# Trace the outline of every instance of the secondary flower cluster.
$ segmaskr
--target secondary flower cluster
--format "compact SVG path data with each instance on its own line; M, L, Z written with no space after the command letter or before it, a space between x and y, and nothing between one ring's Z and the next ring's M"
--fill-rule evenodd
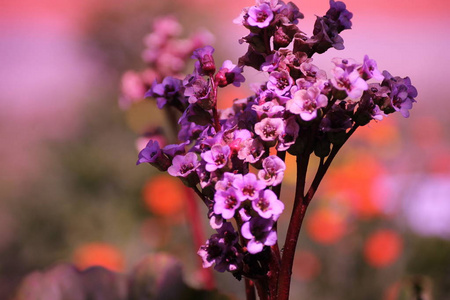
M294 4L275 0L257 0L256 5L245 9L237 21L252 32L240 41L249 44L248 51L236 65L226 60L218 70L213 57L214 47L207 46L194 50L192 58L196 59L194 71L182 80L170 76L152 85L145 96L157 99L158 108L171 107L180 112L178 138L180 143L162 147L155 141L150 141L140 153L137 164L148 163L179 178L188 186L194 189L208 207L211 227L218 230L198 252L204 263L204 267L214 266L219 271L231 271L238 277L244 275L251 278L266 271L267 259L266 250L277 243L276 223L284 208L274 187L281 185L286 167L281 155L271 155L271 150L277 150L279 154L287 151L294 156L316 155L325 159L330 153L332 146L340 147L346 140L349 132L374 120L382 120L385 115L397 111L407 118L417 93L408 78L393 77L386 71L380 72L375 61L365 56L361 64L352 59L334 58L330 77L313 63L312 54L323 52L331 47L343 49L343 41L339 34L342 30L350 28L352 15L342 2L330 1L330 7L325 16L317 18L312 37L307 38L296 25L303 16ZM254 88L255 94L245 99L235 100L233 106L221 111L217 109L217 94L219 89L231 84L238 86L246 79L242 76L243 66L250 66L268 74L268 81Z
M195 49L210 44L213 40L213 36L207 30L199 30L187 38L181 38L182 28L181 24L172 16L157 18L153 25L153 31L144 38L144 42L146 47L142 53L142 58L148 67L144 70L139 72L133 71L128 71L123 74L121 82L121 96L119 99L119 105L122 109L126 109L130 107L132 103L142 101L146 92L152 85L155 80L160 80L167 76L175 76L180 77L186 67L187 61Z

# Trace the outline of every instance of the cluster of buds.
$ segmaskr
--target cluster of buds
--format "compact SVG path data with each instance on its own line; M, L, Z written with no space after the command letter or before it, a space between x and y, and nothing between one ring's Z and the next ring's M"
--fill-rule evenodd
M352 15L343 3L330 0L330 8L323 17L317 17L312 36L308 38L297 26L298 20L303 17L296 5L278 0L257 0L255 6L245 8L236 22L250 29L250 34L240 40L248 44L248 51L235 65L227 60L218 69L213 58L214 47L206 46L195 50L192 58L196 59L194 71L183 79L167 77L151 86L146 96L156 98L159 108L172 107L180 112L178 138L180 143L161 147L153 140L140 152L137 164L148 163L179 178L196 192L207 206L211 227L217 231L198 251L206 267L215 266L215 270L232 272L237 278L244 276L253 279L267 275L272 248L277 242L276 222L285 208L279 198L280 188L286 168L284 161L286 151L302 160L314 153L323 162L328 157L330 163L335 154L357 127L368 124L372 120L382 120L386 115L398 111L407 118L417 93L408 78L393 77L386 71L380 72L375 61L366 55L360 64L352 59L333 58L330 76L313 63L312 55L322 53L330 48L343 49L343 40L338 33L350 28ZM217 94L220 89L231 84L239 86L245 79L241 72L246 65L268 74L268 82L254 87L254 95L235 101L231 108L217 110Z

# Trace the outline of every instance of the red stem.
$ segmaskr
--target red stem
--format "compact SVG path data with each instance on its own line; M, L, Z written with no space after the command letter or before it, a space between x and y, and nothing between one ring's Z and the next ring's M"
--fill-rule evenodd
M196 199L192 190L186 187L185 187L187 202L187 214L188 222L190 226L192 233L194 244L197 250L201 247L206 240L202 225L202 223L198 221L201 220L197 203L197 199ZM200 266L204 281L205 287L206 289L210 290L214 289L216 285L215 280L213 274L213 270L210 268L204 268Z
M281 265L278 282L278 295L277 300L288 300L289 296L290 284L294 257L299 234L304 216L307 208L307 204L304 200L304 193L306 178L306 174L310 155L308 154L303 157L297 156L297 179L296 190L293 209L287 233L284 247L284 251L282 256Z

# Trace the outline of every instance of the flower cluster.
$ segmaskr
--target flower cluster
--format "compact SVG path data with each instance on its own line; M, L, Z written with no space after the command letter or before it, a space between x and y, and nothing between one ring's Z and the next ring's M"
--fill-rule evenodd
M312 37L307 38L297 25L303 16L294 4L276 0L257 0L255 6L245 8L235 22L249 28L250 34L240 40L248 44L248 50L235 66L231 61L225 61L219 69L213 57L214 47L207 46L196 49L192 56L196 61L194 71L183 79L168 76L160 82L154 82L146 95L156 99L159 107L173 107L180 112L178 138L180 143L162 147L155 141L150 141L139 155L138 164L147 162L179 179L196 191L208 208L211 227L217 231L197 253L202 257L204 267L215 265L215 270L232 272L238 278L242 275L253 278L267 274L269 248L277 243L276 223L285 208L278 193L286 167L284 160L285 151L301 158L314 154L322 159L330 155L333 148L339 149L357 127L368 124L372 120L381 120L388 114L399 110L406 118L418 93L408 78L393 77L387 72L380 72L375 61L366 55L361 63L349 58L333 58L330 76L313 63L313 54L322 53L330 48L343 49L343 40L338 33L350 28L352 15L343 3L330 0L330 8L323 17L317 17ZM245 79L242 73L246 65L268 74L268 81L254 88L254 95L235 101L232 108L217 110L217 94L221 88L231 85L239 86Z
M128 71L123 74L121 82L121 95L119 99L119 105L122 109L126 109L130 107L132 103L141 101L145 98L145 94L152 85L155 80L160 80L167 76L182 77L182 73L186 67L187 60L195 49L205 46L213 41L213 37L207 30L200 30L191 35L187 38L181 38L182 28L181 24L172 16L157 18L153 25L153 31L144 38L144 42L146 47L142 53L142 58L148 67L139 72L135 71Z

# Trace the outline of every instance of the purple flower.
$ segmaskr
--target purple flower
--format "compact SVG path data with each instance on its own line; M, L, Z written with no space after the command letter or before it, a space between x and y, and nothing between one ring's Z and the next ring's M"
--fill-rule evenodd
M266 219L272 218L276 221L284 209L284 205L277 197L275 193L271 190L266 189L259 192L259 194L256 199L253 199L252 204L253 209L262 217Z
M346 29L351 29L352 24L351 19L354 16L351 12L346 9L346 4L340 1L335 2L334 0L330 0L330 9L327 11L326 16L329 19L334 21L336 25L337 31L340 32Z
M252 218L251 217L250 221L244 223L241 228L241 232L243 237L249 240L247 244L247 249L249 253L254 254L258 253L262 251L264 246L271 246L275 244L277 240L277 233L273 228L274 220L270 218L266 219L258 216L256 216Z
M275 186L281 183L283 179L286 168L284 161L277 156L271 155L264 159L262 164L263 170L258 171L258 178L266 182L267 185Z
M383 75L386 79L382 82L382 86L387 86L392 90L389 94L391 101L392 108L396 111L400 111L400 112L405 118L409 117L409 109L411 109L414 102L416 102L415 98L418 94L416 88L412 85L409 77L402 78L398 76L394 77L388 72L384 70ZM390 113L391 111L385 110L386 113Z
M196 170L199 165L198 158L197 160L197 155L194 153L190 152L185 155L178 155L173 158L172 164L167 170L170 175L176 177L186 177L190 174Z
M364 79L360 77L359 71L355 70L349 73L345 70L340 67L335 67L332 71L332 75L331 81L333 85L336 89L341 90L346 92L348 97L353 100L358 100L362 95L364 91L368 89L368 85Z
M305 121L309 121L316 118L318 109L326 106L328 102L328 99L325 95L321 94L319 89L315 87L310 87L306 90L299 90L294 94L294 98L287 101L286 105L286 109L290 111L291 113L300 115L301 119Z
M239 207L241 202L235 188L231 187L224 191L220 190L215 192L214 199L215 203L214 204L214 213L220 215L225 219L230 219L234 217L236 209L240 208Z
M247 23L251 26L256 26L260 28L263 28L268 27L273 18L273 13L271 9L268 4L264 3L262 3L262 4L258 6L254 6L249 8L248 13Z
M216 182L215 187L216 191L222 190L220 191L225 191L233 186L234 179L236 178L236 174L229 172L224 172L223 175L222 179Z
M212 149L201 154L201 157L205 160L206 164L205 169L210 172L223 168L227 163L230 152L230 147L227 145L223 146L219 144L216 144L211 148Z
M267 83L267 87L268 89L273 91L280 96L285 94L285 93L289 91L293 83L293 79L291 77L288 72L284 71L275 71L270 74L269 79Z
M318 67L311 63L311 59L305 62L304 62L300 65L300 69L304 76L305 76L305 80L313 83L320 79L327 79L327 76L325 71L318 68Z
M261 65L261 71L268 72L272 72L276 70L277 70L278 67L280 62L280 57L279 52L275 52L275 53L269 55L265 58L265 62Z
M211 108L213 104L210 95L211 88L209 80L205 80L202 76L188 76L184 81L186 88L184 95L188 98L188 102L192 104L197 103L203 108L207 110Z
M236 176L233 185L237 190L237 194L240 200L244 201L248 199L251 200L255 200L258 196L260 191L264 189L266 186L265 182L258 180L255 174L251 173L247 173L247 174L243 176L240 174Z
M136 165L143 163L149 163L157 168L162 171L166 171L170 165L170 159L165 156L161 150L158 141L150 140L147 144L145 148L140 151Z
M218 86L220 87L224 87L230 84L232 84L237 87L239 87L241 83L245 81L245 79L243 75L242 76L243 68L237 66L233 64L230 60L226 60L219 71L215 76L215 80Z
M265 152L265 150L264 146L260 140L258 139L249 139L244 141L243 146L239 151L238 154L238 158L246 162L253 163L255 163L259 161L259 160Z
M206 241L206 245L201 246L197 253L201 257L203 261L203 268L207 268L212 266L213 264L221 261L223 257L223 253L226 251L226 246L217 235L213 235L211 238Z
M214 269L220 272L228 271L233 272L238 270L242 267L243 253L236 246L238 242L238 235L230 222L224 222L222 226L217 229L217 233L212 235L209 240L207 240L205 245L201 246L197 254L203 259L203 267L206 268L211 266L215 263Z
M274 98L274 100L267 102L264 103L260 105L254 105L253 104L252 109L256 111L258 115L258 117L269 117L282 116L285 110L284 106L280 105Z
M200 75L213 75L216 69L214 59L212 55L215 49L211 46L205 46L205 47L197 49L193 52L192 58L195 58L199 60L196 64L196 68L198 71Z
M156 98L158 108L162 109L166 104L175 106L179 105L180 102L183 103L185 102L184 98L182 95L182 84L181 80L168 76L163 79L162 83L157 84L156 79L149 91L145 95L145 97L152 97Z
M185 148L188 143L184 142L185 143L178 144L174 144L166 145L162 150L162 152L166 155L171 158L175 157L177 155L185 154Z
M363 63L360 69L359 70L360 73L362 78L366 80L373 78L377 80L381 81L385 78L384 77L380 72L377 67L377 64L375 60L371 59L370 60L367 54L366 56L365 54Z
M285 129L284 133L279 136L279 142L277 145L277 150L280 151L284 151L289 150L290 146L294 144L297 138L299 133L300 127L296 120L294 116L292 116L285 120Z
M284 132L284 122L282 118L266 118L261 121L255 124L255 133L260 136L263 141L269 141L267 142L275 141L278 137L278 136Z

